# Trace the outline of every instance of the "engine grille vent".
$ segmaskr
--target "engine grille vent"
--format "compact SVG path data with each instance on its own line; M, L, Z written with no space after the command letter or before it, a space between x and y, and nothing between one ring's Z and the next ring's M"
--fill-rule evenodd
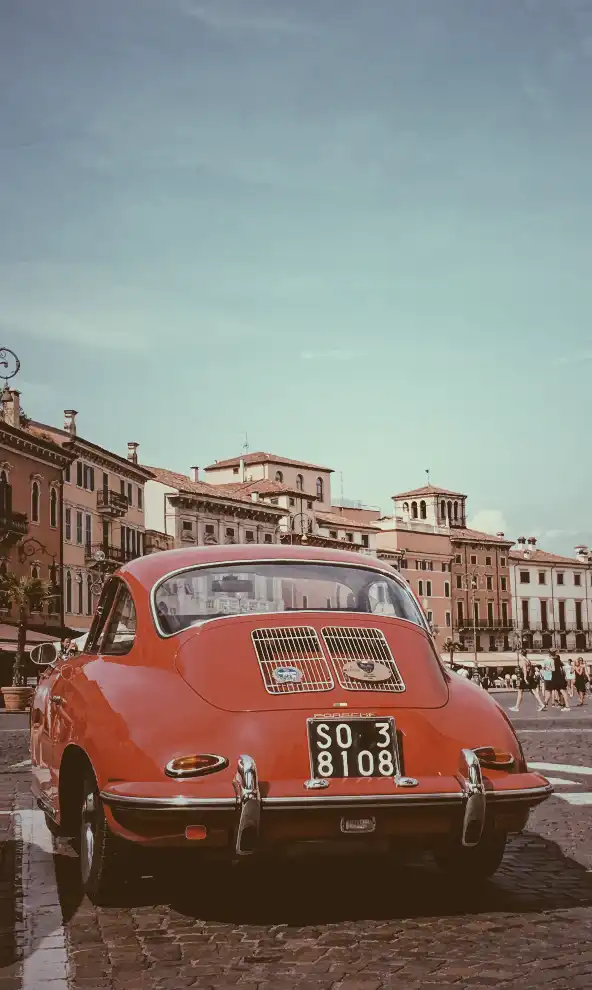
M251 634L265 686L268 693L275 695L309 692L328 691L334 689L334 681L328 664L324 656L317 633L312 627L296 627L256 629Z
M384 635L380 630L373 628L335 627L325 627L322 631L323 639L336 671L340 685L347 690L362 691L375 691L401 692L405 691L405 685L396 664ZM357 661L366 662L369 671L372 663L376 664L379 673L383 667L388 671L389 677L382 680L365 680L352 675L351 666L357 674ZM364 677L363 667L360 671Z

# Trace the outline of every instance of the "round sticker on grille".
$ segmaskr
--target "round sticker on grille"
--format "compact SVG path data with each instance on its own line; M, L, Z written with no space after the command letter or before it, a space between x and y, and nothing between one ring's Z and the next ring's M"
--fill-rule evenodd
M392 674L388 667L383 663L370 660L360 660L346 663L343 667L343 673L351 679L366 682L383 682L391 678Z
M275 681L280 684L289 683L298 683L302 681L303 677L302 671L298 668L294 666L279 666L273 670L272 675Z

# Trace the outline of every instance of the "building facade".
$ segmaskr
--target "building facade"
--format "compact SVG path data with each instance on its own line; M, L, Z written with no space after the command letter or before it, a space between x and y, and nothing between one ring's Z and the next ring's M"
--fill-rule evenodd
M503 534L493 535L463 528L451 530L452 564L452 608L454 636L463 649L474 653L505 652L513 648L513 622L509 556L512 543Z
M65 620L70 627L82 633L90 627L102 581L107 573L145 552L145 530L144 487L151 474L138 464L136 443L128 443L128 456L124 457L103 448L78 435L75 410L66 410L63 429L32 421L29 428L37 436L60 446L75 456L71 468L65 472L63 491L63 586Z
M318 504L329 512L331 505L331 476L334 470L328 468L263 452L254 452L238 457L217 461L204 469L207 482L213 484L224 484L236 482L253 482L262 480L273 481L286 485L291 489L314 498Z
M36 436L28 427L28 421L21 412L20 392L6 388L1 396L0 423L0 574L41 579L49 590L45 600L36 603L29 617L28 646L42 640L44 636L60 636L64 628L63 600L61 592L63 474L72 462L73 455L54 442ZM0 649L12 659L16 643L17 609L6 599L0 598ZM3 663L2 676L5 683L5 667Z
M592 648L592 572L589 561L589 553L586 547L576 547L577 556L573 558L552 554L537 548L535 538L520 537L510 555L511 584L517 633L521 643L526 649L541 650L554 649L582 653Z

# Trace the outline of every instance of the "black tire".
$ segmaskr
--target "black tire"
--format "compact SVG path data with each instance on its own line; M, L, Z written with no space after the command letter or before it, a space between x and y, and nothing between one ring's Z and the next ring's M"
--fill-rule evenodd
M466 885L484 882L492 876L500 866L504 855L508 835L502 832L495 832L490 834L484 834L478 845L471 847L466 847L461 844L460 839L453 841L434 851L434 859L439 870L446 875L452 877Z
M78 846L81 884L84 892L94 904L107 906L116 903L128 871L126 869L128 859L125 855L125 843L112 833L108 826L94 775L90 773L85 777L80 808L79 835Z

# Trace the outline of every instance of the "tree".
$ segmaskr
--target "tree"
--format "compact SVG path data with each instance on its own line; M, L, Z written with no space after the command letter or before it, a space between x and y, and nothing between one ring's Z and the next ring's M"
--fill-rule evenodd
M449 652L450 661L450 665L453 666L454 657L454 653L460 649L460 643L456 641L449 637L446 640L443 645L444 650Z
M41 607L42 602L51 597L49 585L37 578L29 577L19 577L12 572L3 576L0 581L0 598L5 606L16 605L18 614L18 626L17 649L13 670L12 687L20 687L24 686L24 678L26 651L26 641L29 619L32 612Z

